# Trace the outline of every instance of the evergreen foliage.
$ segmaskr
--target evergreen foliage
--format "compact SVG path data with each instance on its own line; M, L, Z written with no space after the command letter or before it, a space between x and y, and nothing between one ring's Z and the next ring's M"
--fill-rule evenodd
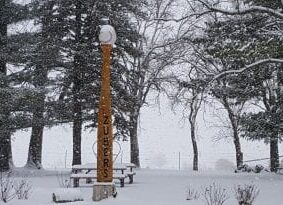
M129 120L127 106L132 101L130 96L124 91L126 84L125 75L131 75L121 63L121 55L137 56L142 53L132 46L132 42L141 38L130 21L130 14L140 15L139 6L144 2L138 1L78 1L72 0L66 1L52 0L48 1L34 0L25 6L14 4L9 1L0 1L3 3L1 15L1 35L1 87L4 86L2 90L1 99L6 101L1 103L1 111L3 118L1 132L7 130L9 137L12 131L31 127L32 131L27 166L41 168L41 157L43 130L45 126L52 126L60 123L73 122L74 140L74 163L80 163L80 152L81 134L83 123L88 122L88 127L97 127L96 115L98 106L100 87L101 53L98 36L101 19L107 17L118 33L118 40L113 52L112 67L112 81L114 121L118 136L128 137L127 125ZM9 24L19 20L31 21L36 29L32 32L27 31L7 36L7 28ZM7 76L6 67L8 63L14 66L13 72ZM16 15L5 15L12 13Z
M8 64L10 59L9 52L10 45L9 42L8 29L8 25L15 23L27 17L28 15L28 11L27 7L14 3L9 0L2 0L0 3L0 157L0 163L1 171L7 171L12 165L11 138L12 134L19 125L25 122L25 118L22 112L18 112L18 105L20 105L20 100L22 96L22 90L17 88L13 88L11 85L10 73L8 71Z
M231 70L238 70L261 59L276 58L282 58L283 45L282 44L282 20L278 19L266 13L260 13L259 12L220 18L222 20L212 21L207 24L208 28L207 32L208 38L204 38L206 52L209 56L207 60L215 63L211 65L221 65L222 69L220 72ZM282 120L280 116L282 108L282 65L273 63L275 64L264 64L236 75L228 75L216 80L216 82L222 81L226 81L226 86L216 86L217 91L212 91L216 97L224 94L233 99L236 104L253 101L257 105L264 108L259 112L245 113L241 119L239 118L238 123L241 123L241 130L247 139L258 140L264 139L265 141L270 143L271 159L271 170L274 171L278 165L278 140L282 135L282 129L280 126ZM250 4L247 7L254 5L266 7L272 9L278 9L283 7L281 1L245 1Z

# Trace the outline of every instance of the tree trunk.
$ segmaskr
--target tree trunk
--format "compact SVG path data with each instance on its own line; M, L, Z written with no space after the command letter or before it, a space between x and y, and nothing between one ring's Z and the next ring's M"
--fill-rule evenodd
M195 121L190 120L191 137L191 139L193 147L193 155L194 153L193 160L193 169L194 171L198 171L198 149L196 140L195 129Z
M82 5L81 1L75 1L76 7L76 12L75 10L76 15L75 20L75 35L76 49L77 49L74 57L74 61L73 84L73 158L72 165L81 164L81 141L82 123L83 125L82 118L82 112L81 91L82 87L83 59L80 52L80 48L79 48L82 42L82 16L81 11Z
M33 126L32 128L32 132L30 141L28 155L28 159L26 165L26 167L30 168L34 168L41 169L42 167L42 147L43 131L44 127L42 126Z
M279 137L275 136L270 139L270 168L271 172L277 172L277 168L279 167L279 159L278 142L278 138Z
M240 138L239 137L237 128L233 127L233 132L234 144L236 152L236 162L237 168L243 165L243 154L241 150Z
M80 67L79 61L77 56L75 56L75 65L74 69L75 69L74 75L73 100L73 146L73 158L72 165L81 164L81 141L82 123L83 125L82 118L82 113L81 96L80 94L81 90L81 72L79 71Z
M8 106L9 104L9 98L4 92L0 97L0 152L0 171L8 171L10 168L10 164L12 161L11 137L11 132L10 132L8 120L9 120L10 114ZM0 49L4 49L7 45L7 40L6 42L7 34L7 17L4 15L8 14L5 12L6 6L7 1L3 0L1 0L0 3ZM5 55L3 52L0 56L0 88L4 90L8 88L7 82L5 82L5 76L7 75L7 71Z
M196 123L197 115L201 105L202 99L202 94L195 89L192 89L192 94L193 96L190 103L190 108L189 119L191 134L191 138L193 149L193 169L194 171L198 171L198 150L196 138ZM200 99L199 97L200 95Z
M227 101L225 97L223 99L223 104L228 113L228 115L230 122L232 126L233 134L233 140L235 148L236 154L236 164L237 168L243 165L243 154L241 150L240 138L239 135L238 130L238 126L237 119L236 119L234 114L230 107L228 102Z
M138 141L138 136L137 132L138 126L138 122L139 112L135 112L131 114L130 120L131 124L130 131L130 153L131 159L130 157L130 162L134 164L139 168L140 166L139 146Z
M35 106L35 109L33 113L32 131L31 136L29 147L28 155L28 159L26 165L26 167L30 168L34 168L41 169L42 167L42 143L43 139L44 121L44 116L45 98L45 94L39 94L37 102Z
M0 126L1 131L0 134L0 172L7 171L10 169L11 155L12 157L11 146L11 136L10 132L8 132L2 131L2 126Z
M82 117L81 106L79 102L75 102L74 107L74 113L73 132L73 158L72 165L82 164L81 163L81 141L82 123ZM74 101L79 101L76 99L74 99Z

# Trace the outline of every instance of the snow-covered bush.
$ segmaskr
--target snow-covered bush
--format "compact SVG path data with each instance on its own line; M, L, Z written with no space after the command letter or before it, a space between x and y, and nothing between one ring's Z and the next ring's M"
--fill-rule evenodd
M30 197L32 188L32 185L26 180L22 179L21 181L17 182L14 183L14 187L15 193L18 199L21 200L23 199L26 200Z
M235 170L236 173L241 172L252 172L253 171L252 167L248 166L250 165L244 164L243 165L238 167L237 170Z
M11 172L7 173L0 172L0 200L6 203L11 200L16 196L14 188L14 181L11 177Z
M251 173L249 172L259 173L263 171L269 171L262 165L258 164L254 167L252 167L246 164L244 164L241 166L237 168L239 169L235 170L235 173L242 172L247 172Z
M193 188L189 186L188 188L187 186L186 195L186 200L198 200L200 196L199 192Z
M19 199L28 199L31 193L32 187L30 183L26 180L23 179L19 181L14 180L11 176L11 172L7 173L0 172L0 200L6 203L10 201L16 197Z
M221 186L222 185L218 185L214 183L212 185L208 185L210 186L204 188L202 195L204 198L206 205L223 205L227 200L229 197L226 189Z
M254 185L249 184L245 184L244 186L239 185L235 187L235 196L237 200L239 205L252 205L252 204L259 193L259 189Z
M264 166L259 164L257 164L253 170L255 173L259 173L263 171L264 170L265 170Z

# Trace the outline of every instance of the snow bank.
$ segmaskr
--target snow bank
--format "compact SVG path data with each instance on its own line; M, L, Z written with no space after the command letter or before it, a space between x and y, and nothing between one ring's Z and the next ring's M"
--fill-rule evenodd
M52 192L52 198L54 202L59 203L68 202L83 201L83 197L81 191L79 189L69 188L57 188L53 194Z

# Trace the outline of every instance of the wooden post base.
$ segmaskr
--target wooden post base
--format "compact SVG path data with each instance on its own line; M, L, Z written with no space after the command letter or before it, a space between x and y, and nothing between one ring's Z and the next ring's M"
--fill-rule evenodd
M110 196L116 197L117 193L116 191L115 184L111 182L109 183L100 182L96 182L93 186L93 198L92 196L93 201L100 201L107 198L112 197Z

